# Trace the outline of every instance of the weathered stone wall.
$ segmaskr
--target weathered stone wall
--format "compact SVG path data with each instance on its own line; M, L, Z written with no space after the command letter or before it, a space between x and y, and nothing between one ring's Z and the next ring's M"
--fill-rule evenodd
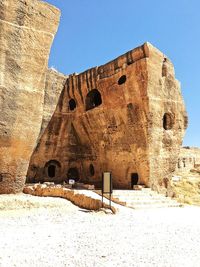
M36 172L28 173L28 177L36 181L52 181L61 182L75 175L78 180L94 183L98 183L101 179L101 172L107 170L112 171L115 187L130 187L131 183L131 173L139 173L140 181L143 184L149 176L147 144L147 127L146 115L148 111L148 103L146 97L147 80L146 63L146 56L144 47L140 47L132 51L103 66L91 69L78 75L71 75L66 81L65 87L62 92L55 112L40 141L40 143L32 158L30 166ZM55 176L49 177L48 172L48 167L53 164L56 169ZM74 109L70 110L70 105L71 101L76 107ZM73 168L74 174L69 174L69 168ZM123 75L126 75L126 81L123 83ZM94 93L94 96L89 97L89 92ZM97 105L95 108L91 105ZM120 85L120 77L122 81Z
M170 181L172 173L175 171L177 161L180 149L186 128L188 120L183 99L181 94L180 83L176 80L173 66L169 59L158 50L148 44L149 54L147 65L148 77L148 90L147 88L149 103L149 108L150 112L148 115L149 119L148 132L149 156L150 171L149 184L155 191L164 191L163 189L167 188L170 193Z
M193 169L198 168L200 167L200 148L194 147L182 147L180 151L179 158L176 167L176 173L186 173Z
M37 168L35 162L42 162L45 160L46 154L43 154L41 146L43 147L44 151L48 150L49 145L47 140L44 141L46 142L41 144L41 140L43 143L45 134L44 135L45 130L49 128L49 122L50 122L55 110L58 103L58 100L63 89L67 78L69 76L66 76L58 72L51 69L49 69L46 74L45 88L44 99L44 103L42 121L40 133L38 137L37 144L32 154L30 161L29 167L28 169L27 182L31 182L35 181L36 172L38 172ZM43 180L43 172L42 170L41 176L41 180ZM40 148L39 152L38 154L38 152L39 147Z
M46 73L45 83L44 94L44 101L43 112L41 128L40 134L38 140L38 142L40 138L47 126L54 112L57 105L60 94L65 84L66 80L68 76L62 74L52 69L48 69Z
M37 0L0 0L0 108L1 112L0 123L0 193L12 193L21 191L23 187L31 154L36 143L41 126L43 110L45 79L50 48L53 39L58 26L60 13L59 10L48 4Z
M71 178L92 183L100 184L102 171L111 171L115 188L130 188L133 183L146 184L159 191L162 187L168 187L168 180L175 168L184 132L187 125L187 117L178 82L175 78L172 64L164 55L147 42L142 46L137 48L102 66L88 70L78 75L70 75L60 96L57 107L53 116L44 132L32 157L28 174L29 182L48 181L63 182ZM137 174L140 179L137 181Z

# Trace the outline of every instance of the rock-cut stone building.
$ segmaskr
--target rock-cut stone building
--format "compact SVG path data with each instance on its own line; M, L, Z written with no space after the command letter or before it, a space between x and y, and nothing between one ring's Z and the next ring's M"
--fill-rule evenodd
M102 66L93 68L82 73L70 75L66 80L53 115L43 131L31 159L28 174L28 181L33 182L53 181L59 183L66 182L71 178L82 182L100 185L102 171L112 171L114 188L130 188L136 183L148 185L156 189L160 187L168 187L170 177L175 168L182 140L187 123L187 118L179 84L175 78L173 65L165 55L148 43L135 49Z
M179 83L175 77L173 65L165 55L148 42L101 66L90 69L82 73L65 76L53 70L47 70L47 61L51 42L58 24L59 12L51 6L35 0L30 0L23 3L33 8L34 17L27 16L24 23L28 25L27 18L32 19L33 28L26 35L27 27L22 28L20 19L16 20L17 10L22 8L23 12L29 12L25 6L21 6L23 1L18 1L10 19L18 25L10 33L6 27L6 8L3 3L4 11L4 16L1 22L6 30L0 36L15 36L15 31L23 31L26 38L22 37L19 41L22 50L15 52L14 39L8 37L10 43L6 42L4 51L0 51L7 57L0 66L0 86L6 91L3 95L3 118L0 124L0 192L6 192L5 188L9 188L9 192L21 188L27 175L27 182L37 182L52 181L58 183L66 182L70 179L85 183L100 185L102 172L111 170L114 188L130 188L135 184L144 184L158 191L169 188L172 174L175 171L179 153L187 123L187 117ZM31 34L36 35L36 45L29 49L28 45ZM41 9L46 16L40 17L40 12L36 11L45 4L45 10ZM42 48L44 53L39 54L37 47L41 47L45 41L46 47ZM10 66L12 62L16 63L14 70ZM7 120L9 123L8 128L4 125ZM8 81L3 77L9 74ZM19 58L20 54L24 59ZM42 42L39 37L43 37Z

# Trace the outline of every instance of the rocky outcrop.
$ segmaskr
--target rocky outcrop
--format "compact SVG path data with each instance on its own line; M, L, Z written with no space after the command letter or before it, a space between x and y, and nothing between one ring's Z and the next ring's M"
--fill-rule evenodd
M50 185L42 184L44 185L38 184L34 184L36 185L26 185L23 191L26 194L35 195L33 196L50 197L58 197L66 199L70 201L75 205L79 207L84 209L98 211L102 209L102 201L97 198L95 193L91 192L89 193L94 196L89 196L85 193L84 195L84 190L80 191L73 190L66 188L65 188L60 185ZM114 213L116 213L116 208L105 203L103 205L104 208L109 209Z
M61 92L63 89L67 78L68 77L54 70L50 69L49 69L46 74L45 89L44 96L44 100L43 113L41 126L40 133L37 140L37 144L33 151L31 158L26 181L27 183L35 181L36 169L37 171L36 166L32 163L35 157L40 161L45 156L37 153L39 147L41 147L41 141L46 128L50 127L48 126L56 108ZM47 145L48 148L48 144L47 142L44 148L45 150Z
M173 65L165 55L150 44L146 43L141 46L130 51L105 65L88 70L78 75L74 74L69 76L59 98L57 107L32 156L28 175L29 181L36 182L41 181L53 181L58 183L72 179L97 185L101 185L101 176L103 171L112 171L114 188L130 188L135 184L144 184L158 191L166 191L170 186L170 178L175 169L181 144L187 124L187 117L179 83L175 77Z
M40 131L43 114L45 79L50 48L58 25L60 13L59 10L48 4L37 0L19 0L15 1L7 0L0 0L0 107L1 111L0 124L0 193L13 193L21 191L24 185L25 178L30 158L34 148Z

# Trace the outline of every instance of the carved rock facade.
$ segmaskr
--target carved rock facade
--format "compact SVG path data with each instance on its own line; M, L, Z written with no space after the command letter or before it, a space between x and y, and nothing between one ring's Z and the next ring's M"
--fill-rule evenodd
M28 182L51 181L59 183L73 179L77 181L100 185L102 171L112 171L113 183L115 188L130 188L135 184L144 184L158 191L166 191L170 186L171 175L175 170L181 144L187 124L187 117L179 83L175 78L173 65L166 56L150 44L146 43L135 49L102 66L90 69L78 75L74 74L67 78L61 93L54 113L42 135L32 156L27 177Z

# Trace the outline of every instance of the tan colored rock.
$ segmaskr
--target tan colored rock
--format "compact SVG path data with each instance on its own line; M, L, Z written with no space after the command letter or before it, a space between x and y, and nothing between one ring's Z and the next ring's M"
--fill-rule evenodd
M74 74L69 77L52 70L47 70L47 64L51 44L58 26L59 16L59 11L50 5L36 0L24 0L10 1L0 0L0 106L1 110L0 127L0 193L18 192L22 190L27 169L29 164L27 178L28 182L48 181L58 183L66 182L70 179L90 184L101 185L102 172L111 170L114 188L133 188L134 185L143 184L161 192L170 192L170 185L171 177L175 170L182 141L187 124L187 117L179 83L175 77L173 65L163 53L148 43L132 50L112 61L102 66L93 68L78 75Z
M54 70L50 69L51 70L47 70L45 83L44 96L44 100L43 113L41 126L40 133L37 140L37 144L32 154L33 159L34 155L38 155L37 152L40 145L41 138L45 131L45 129L49 127L49 123L55 110L58 103L58 100L63 89L67 78L68 77ZM30 164L28 171L28 174L26 182L29 183L29 182L33 182L36 170L36 166L34 164ZM39 160L41 159L39 158L44 156L43 155L39 155L38 161ZM59 129L59 126L58 126L56 131L60 130ZM46 146L48 147L48 142L47 140Z
M93 210L97 211L102 209L102 204L101 200L91 197L88 196L84 194L80 194L80 192L75 190L71 190L66 188L64 188L61 186L49 186L45 184L41 185L42 184L35 184L34 186L26 185L23 191L26 194L30 194L35 196L48 197L60 197L68 200L72 202L73 204L85 209L89 210ZM111 207L112 212L116 214L116 211L115 207ZM104 203L104 208L106 208L110 209L110 206Z
M143 188L143 186L139 185L133 185L133 189L136 190L142 190Z
M155 190L163 192L162 188L168 188L169 194L171 188L170 183L172 174L175 170L177 160L184 135L187 126L188 120L183 99L181 93L180 82L176 80L173 66L169 59L158 50L149 45L148 76L148 90L147 88L149 99L149 126L148 130L150 175L149 180L149 185Z
M66 80L68 76L62 74L53 69L48 69L46 73L45 85L44 94L44 98L43 115L41 128L40 135L41 136L47 127L56 108L58 101L59 98L65 84Z
M13 193L21 191L23 187L30 157L35 146L41 126L43 110L45 79L50 48L58 25L60 13L59 10L48 4L37 0L0 0L0 108L1 112L0 123L0 193Z
M200 169L200 148L195 147L191 147L187 146L189 147L182 147L180 151L179 158L176 167L176 172L177 174L181 174L189 172L194 169Z
M187 117L179 83L175 77L173 65L165 55L149 43L145 44L133 50L102 66L90 69L78 75L70 75L66 80L66 84L60 95L56 109L47 127L41 137L31 159L28 175L29 181L35 182L42 181L53 181L58 183L72 179L101 186L101 176L103 171L112 171L114 188L132 188L134 184L144 184L151 187L155 190L166 192L170 187L171 175L175 170L181 144L187 124Z

